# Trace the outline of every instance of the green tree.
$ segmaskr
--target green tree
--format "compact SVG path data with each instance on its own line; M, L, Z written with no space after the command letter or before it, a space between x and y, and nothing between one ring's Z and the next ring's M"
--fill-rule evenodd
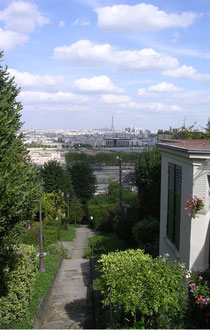
M44 191L48 193L57 192L62 191L60 192L65 192L69 191L72 195L73 191L72 190L71 178L69 172L65 170L59 162L55 160L50 160L41 167L40 172L42 178L44 182Z
M30 219L35 209L36 200L40 190L40 186L38 182L38 174L35 168L30 162L28 155L22 140L22 136L19 132L22 125L20 121L20 112L23 106L16 99L20 91L14 83L14 78L10 78L8 71L0 65L0 264L3 269L5 264L9 260L14 240L17 240L17 225ZM0 58L3 58L3 53L0 53ZM0 277L3 273L1 268L0 272Z
M138 189L138 193L140 205L140 214L141 218L147 217L150 215L155 218L159 220L160 212L160 193L161 171L161 158L160 153L158 149L154 149L151 151L145 151L139 155L139 158L136 164L135 170L136 172L136 182Z
M83 219L84 213L83 209L82 204L78 198L74 197L70 202L70 211L69 209L70 217L70 223L76 223L74 224L81 223L82 219Z
M110 202L119 202L119 183L117 181L113 181L112 183L111 181L108 187L108 195Z
M96 190L96 177L93 173L93 171L89 164L85 163L87 162L80 162L74 163L70 169L71 178L74 191L76 195L81 201L84 205L91 197L93 197Z

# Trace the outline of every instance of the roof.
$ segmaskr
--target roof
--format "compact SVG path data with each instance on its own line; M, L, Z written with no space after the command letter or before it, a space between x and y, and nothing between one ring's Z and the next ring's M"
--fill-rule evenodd
M136 182L136 177L135 172L129 172L124 178L122 181L123 184L135 184Z
M160 147L167 147L171 148L188 152L208 153L210 153L210 140L161 140L160 144L159 142L158 145Z

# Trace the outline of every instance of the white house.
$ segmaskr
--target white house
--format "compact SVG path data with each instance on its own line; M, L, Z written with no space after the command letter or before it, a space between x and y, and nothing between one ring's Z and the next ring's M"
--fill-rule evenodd
M161 181L161 200L160 223L160 254L169 253L169 259L184 262L187 269L192 269L196 268L201 271L208 269L210 264L210 255L209 251L210 241L210 231L209 227L210 219L210 140L164 140L158 145L162 158ZM194 219L188 216L188 211L184 209L186 199L192 194L201 198L205 197L204 204L204 208L198 212L199 218Z

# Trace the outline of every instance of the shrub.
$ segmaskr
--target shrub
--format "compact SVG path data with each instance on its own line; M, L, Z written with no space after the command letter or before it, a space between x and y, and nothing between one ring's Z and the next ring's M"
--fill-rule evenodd
M183 280L185 270L183 264L178 264L175 262L168 262L165 257L161 259L160 257L153 259L150 255L144 254L142 250L127 250L103 255L102 255L98 262L98 266L101 276L101 292L104 296L104 306L109 306L111 303L115 310L117 315L119 310L124 311L124 319L121 317L121 326L148 328L166 328L170 327L173 321L182 322L184 310L186 306L187 292L186 284Z
M125 249L125 245L123 241L119 239L118 235L114 233L109 233L111 234L97 235L90 238L89 238L88 242L88 246L85 250L85 257L87 258L91 258L92 248L94 256L98 256L102 254L103 253L107 253L112 252L117 250L121 250Z
M4 275L7 281L7 287L8 291L5 295L0 297L0 324L1 328L7 327L11 323L16 321L25 315L25 312L29 303L32 285L38 268L37 256L36 258L37 250L33 246L29 246L24 244L19 244L18 246L14 246L14 268L10 270L8 266L4 270Z
M60 244L54 244L56 243L49 245L47 248L47 253L51 255L52 254L60 255L60 256L64 258L68 258L68 250L65 248Z

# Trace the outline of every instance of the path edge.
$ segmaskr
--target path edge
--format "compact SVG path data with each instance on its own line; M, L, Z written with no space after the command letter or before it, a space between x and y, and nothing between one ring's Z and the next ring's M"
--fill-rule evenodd
M45 314L47 305L52 292L53 287L60 269L62 263L64 259L62 258L61 258L58 265L57 271L55 275L53 275L50 287L49 288L47 293L41 298L38 309L38 315L34 322L33 330L34 329L41 329L41 325L43 320L43 318Z

